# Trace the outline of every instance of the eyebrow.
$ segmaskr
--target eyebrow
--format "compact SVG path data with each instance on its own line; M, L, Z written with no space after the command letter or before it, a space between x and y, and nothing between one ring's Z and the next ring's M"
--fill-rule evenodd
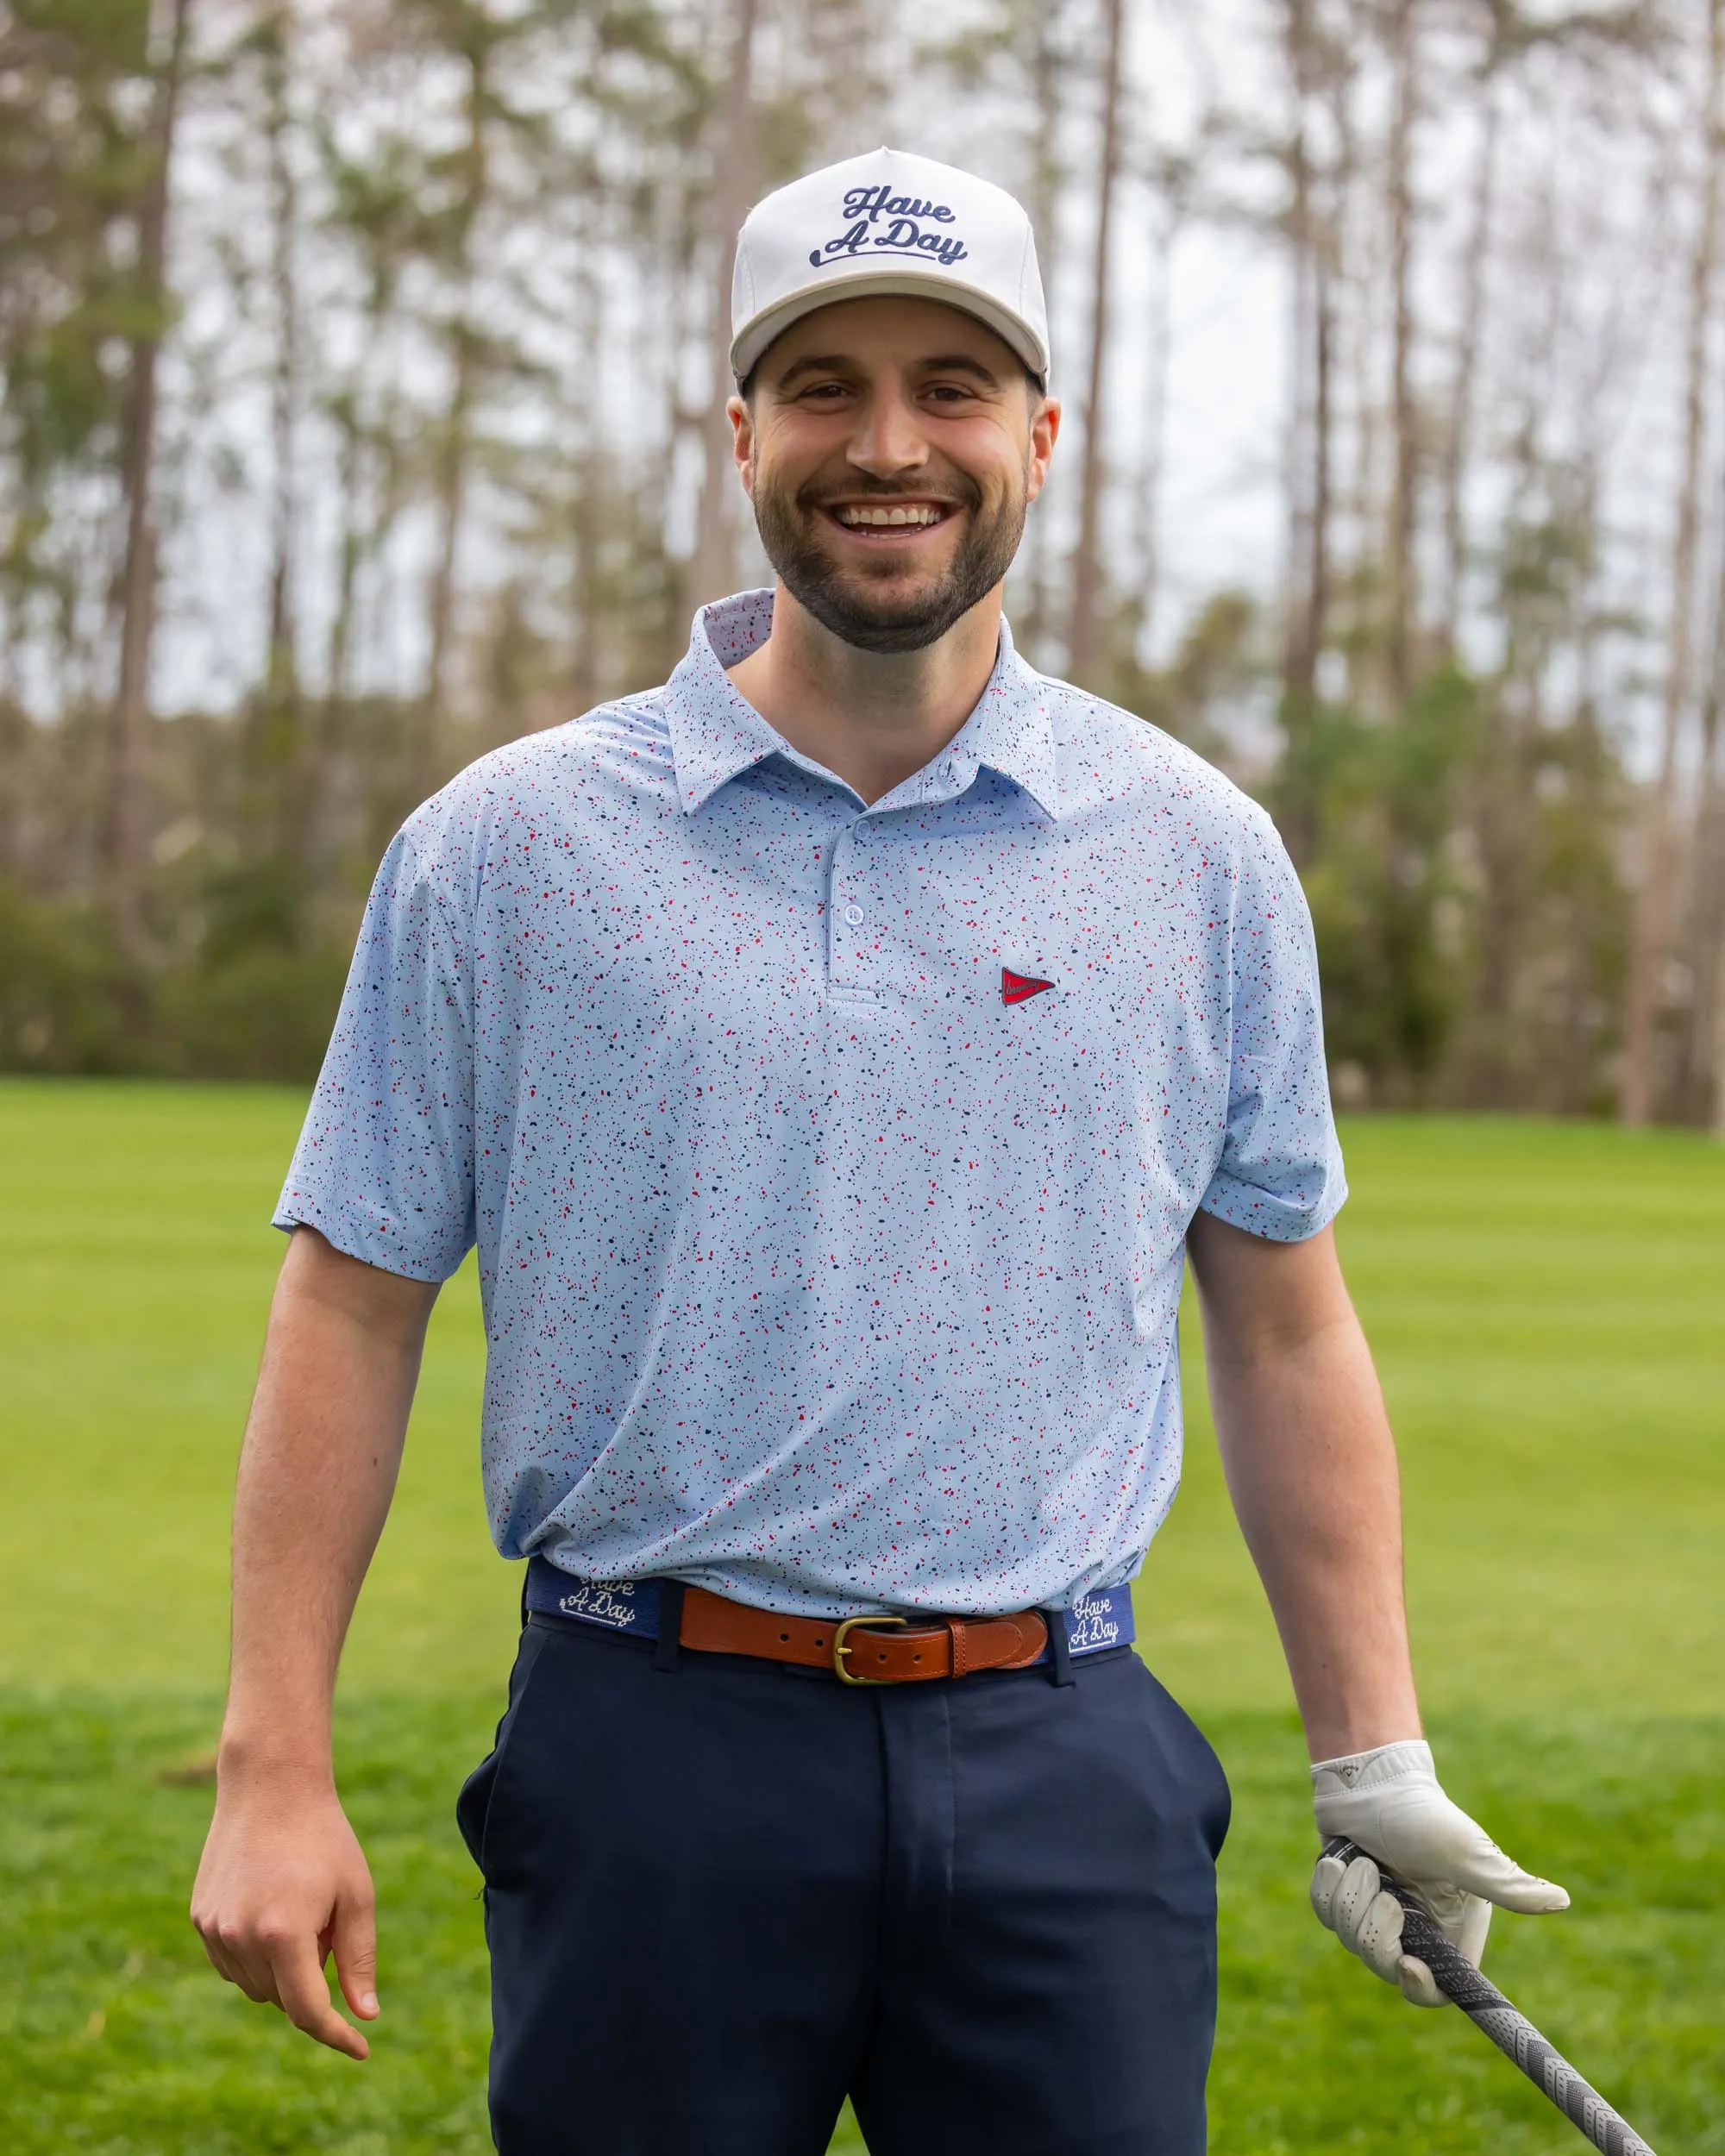
M781 391L806 374L815 373L846 373L854 371L854 361L842 355L809 355L794 361L780 378L776 386Z
M999 378L992 369L969 354L957 353L925 358L916 362L912 371L924 373L957 373L969 376L988 386L999 386ZM854 376L857 365L852 355L807 355L791 362L775 386L781 393L807 374L834 373Z
M959 373L966 374L988 385L998 385L999 378L993 369L968 354L956 353L924 360L919 363L923 370L931 373Z

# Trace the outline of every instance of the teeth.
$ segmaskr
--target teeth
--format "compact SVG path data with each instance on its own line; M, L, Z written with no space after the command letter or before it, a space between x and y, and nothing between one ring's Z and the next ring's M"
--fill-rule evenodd
M849 527L878 527L927 526L941 521L945 512L938 506L921 505L888 507L847 505L838 508L836 513L839 520Z

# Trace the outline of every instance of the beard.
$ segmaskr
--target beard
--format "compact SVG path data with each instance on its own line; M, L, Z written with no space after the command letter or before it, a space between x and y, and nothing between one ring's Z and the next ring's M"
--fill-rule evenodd
M908 581L902 568L875 581L863 565L854 568L837 563L820 542L826 488L811 483L791 493L756 481L753 506L762 545L775 572L798 602L830 632L855 648L881 655L914 652L934 643L1002 580L1020 544L1027 511L1027 491L1023 486L986 511L979 487L963 476L939 497L968 514L957 550L945 566ZM842 498L890 502L914 491L851 485Z

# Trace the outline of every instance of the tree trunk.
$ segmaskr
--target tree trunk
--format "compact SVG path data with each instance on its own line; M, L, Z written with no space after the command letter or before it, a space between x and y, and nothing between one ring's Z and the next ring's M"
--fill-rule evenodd
M755 168L754 49L759 0L734 0L730 66L723 104L712 197L712 218L717 243L710 328L712 390L701 424L703 474L695 542L685 586L685 612L727 595L736 587L737 563L733 434L726 407L734 385L729 361L731 281L737 231L747 211Z
M1386 561L1385 681L1390 708L1399 712L1409 697L1413 674L1412 642L1416 610L1414 548L1418 477L1418 435L1411 377L1414 334L1412 286L1413 206L1411 166L1416 99L1417 44L1415 0L1393 0L1390 17L1394 104L1389 143L1388 193L1389 211L1393 319L1391 416L1395 451Z
M1722 165L1725 165L1725 120L1720 107L1725 84L1725 0L1709 0L1703 129L1705 162L1701 211L1690 266L1689 331L1684 382L1684 448L1678 484L1672 560L1670 641L1665 675L1659 764L1644 813L1642 856L1631 949L1621 1102L1622 1119L1631 1127L1652 1121L1658 1105L1657 1032L1660 978L1666 956L1673 892L1673 853L1671 830L1681 736L1692 691L1692 648L1709 327L1719 229Z
M326 702L335 706L354 693L353 657L359 617L361 572L373 567L389 542L400 506L399 459L389 430L394 404L386 387L376 417L367 417L372 405L372 355L383 346L394 299L397 262L380 252L371 261L361 344L351 378L330 403L329 414L342 437L336 488L338 506L336 597L326 649L324 673Z
M1293 260L1294 379L1288 461L1289 559L1281 709L1285 754L1278 800L1278 824L1296 866L1308 865L1318 846L1319 804L1313 750L1317 716L1317 668L1327 631L1330 593L1329 530L1332 502L1334 232L1317 205L1317 177L1312 164L1309 109L1323 73L1310 0L1288 0L1284 39L1295 108L1288 156L1292 194L1289 223Z
M1032 145L1030 209L1051 309L1054 301L1052 285L1063 176L1057 152L1065 77L1051 10L1039 6L1032 10L1033 42L1030 57L1031 85L1037 116ZM1053 593L1054 550L1046 505L1031 516L1022 561L1026 604L1019 630L1026 652L1037 664L1045 664L1055 610Z
M291 3L274 8L266 26L267 122L272 218L271 279L273 297L276 352L272 382L273 510L269 619L266 678L273 688L290 695L297 691L298 674L293 582L298 517L296 439L300 396L299 325L295 250L298 215L298 188L291 147L292 114L289 101L293 18Z
M1442 473L1446 579L1441 635L1446 653L1452 655L1458 645L1465 589L1468 548L1465 493L1472 443L1473 407L1485 296L1485 262L1495 217L1501 106L1496 67L1490 60L1484 81L1481 127L1462 277L1462 306Z
M1120 166L1120 114L1124 21L1124 0L1106 0L1106 43L1103 66L1103 112L1097 183L1097 219L1093 257L1090 342L1084 411L1077 541L1073 559L1068 664L1072 679L1081 683L1098 681L1107 655L1102 617L1105 592L1100 554L1104 483L1102 428L1104 385L1107 352L1113 217Z
M452 266L458 291L450 340L451 382L436 450L436 488L439 511L439 543L428 596L429 655L426 679L411 751L411 790L416 803L424 799L436 785L442 726L447 705L459 550L464 517L470 455L469 427L477 381L480 332L473 318L474 235L489 191L486 125L489 91L486 30L474 25L463 56L467 66L467 128L461 159L462 181Z
M1687 1111L1705 1125L1716 1124L1725 1078L1718 1056L1725 1043L1725 1011L1720 1002L1725 992L1725 781L1722 780L1716 708L1715 736L1703 743L1704 763L1691 843L1693 891L1690 944L1693 997L1686 1061Z
M28 861L28 806L30 793L29 722L9 686L0 686L0 878L22 882Z
M294 24L292 0L281 0L262 27L271 215L271 273L276 346L271 386L273 490L268 626L261 714L266 823L279 851L303 861L310 839L309 772L298 670L295 577L298 516L298 434L302 391L300 331L296 254L299 208L292 141L292 114L290 98Z
M1725 941L1721 942L1714 977L1713 1005L1715 1023L1712 1051L1712 1096L1710 1127L1713 1136L1725 1142Z
M1697 796L1691 847L1693 893L1690 910L1690 962L1693 989L1686 1056L1688 1090L1694 1113L1706 1125L1717 1128L1725 1112L1725 551L1721 551L1714 601L1712 647L1702 713Z
M568 561L567 601L569 636L568 686L574 713L586 712L598 701L599 627L601 616L599 555L606 523L605 472L599 416L580 397L578 390L569 399L567 422L572 435L573 489L566 505ZM586 252L592 243L584 232L579 242L583 256L574 280L574 309L594 349L604 349L606 335L601 285Z
M1171 356L1173 259L1181 222L1180 208L1171 204L1158 225L1153 268L1154 287L1146 352L1147 379L1144 409L1145 443L1138 489L1134 553L1136 571L1131 605L1132 655L1146 664L1149 655L1139 648L1153 635L1160 584L1162 497L1166 460L1166 437Z
M348 693L358 570L361 545L359 516L362 434L356 399L343 399L334 416L341 435L336 492L338 509L336 594L328 636L324 669L324 696L329 705L338 705Z
M121 619L119 674L110 719L103 852L108 903L117 930L129 946L139 950L146 941L142 895L150 776L149 673L156 601L157 543L152 497L157 427L157 370L167 304L166 259L172 161L189 27L190 0L173 0L169 42L157 83L148 134L150 161L138 216L138 287L147 324L130 340L129 390L122 468L127 526L119 591Z

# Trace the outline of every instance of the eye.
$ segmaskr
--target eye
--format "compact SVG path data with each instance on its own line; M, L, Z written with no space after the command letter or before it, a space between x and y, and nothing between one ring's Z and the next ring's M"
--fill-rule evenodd
M955 383L938 383L931 385L925 393L934 400L948 404L954 404L970 401L973 392L966 386Z

